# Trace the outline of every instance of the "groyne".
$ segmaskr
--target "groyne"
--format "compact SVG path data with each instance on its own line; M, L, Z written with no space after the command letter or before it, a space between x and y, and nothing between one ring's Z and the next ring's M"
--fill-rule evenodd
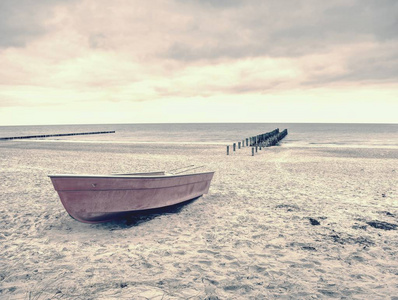
M101 134L115 133L115 131L101 131L97 132L91 132L75 133L57 134L39 135L22 136L14 137L0 137L0 140L5 140L22 139L41 138L53 137L66 136L82 135Z
M260 150L267 147L275 146L280 141L285 138L288 133L287 129L282 130L284 131L279 131L279 128L277 128L270 132L265 133L250 137L242 140L237 143L233 143L232 148L232 153L239 149L246 147L251 147L252 156ZM230 155L230 147L228 144L227 149L227 155Z

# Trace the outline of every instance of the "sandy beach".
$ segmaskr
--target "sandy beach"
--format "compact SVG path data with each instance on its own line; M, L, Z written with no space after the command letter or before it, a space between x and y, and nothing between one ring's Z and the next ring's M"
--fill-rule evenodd
M286 146L267 148L252 158L250 149L242 149L230 156L226 155L224 146L207 144L117 144L32 141L9 141L0 143L1 188L0 207L0 299L285 299L398 299L398 148L290 147ZM57 173L79 173L106 174L114 172L133 172L166 170L192 164L205 166L201 171L211 170L216 172L208 194L192 202L153 215L135 216L109 223L92 225L77 222L66 213L47 175Z

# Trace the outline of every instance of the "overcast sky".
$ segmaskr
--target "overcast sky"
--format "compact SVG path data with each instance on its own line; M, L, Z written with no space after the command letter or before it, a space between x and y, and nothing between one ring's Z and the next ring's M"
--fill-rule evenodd
M145 1L123 0L0 0L0 125L107 123L216 122L363 122L398 123L398 0L245 0L157 0Z

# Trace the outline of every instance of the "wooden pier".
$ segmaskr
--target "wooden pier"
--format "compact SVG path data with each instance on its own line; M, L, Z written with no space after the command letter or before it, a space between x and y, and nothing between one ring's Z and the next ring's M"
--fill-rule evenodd
M22 139L41 138L53 137L66 136L82 135L101 134L115 133L115 131L102 131L98 132L92 132L74 133L58 134L40 135L23 136L15 137L0 137L0 140L5 140Z
M251 152L253 157L260 149L260 151L264 148L274 146L280 141L284 138L285 138L288 133L286 128L280 132L278 128L274 130L273 131L262 134L247 138L242 140L242 149L245 145L245 141L247 147L251 147L252 148ZM236 143L233 143L233 147L232 148L234 153L237 150ZM230 155L230 148L231 147L227 146L227 155ZM241 142L238 142L238 149L241 149Z

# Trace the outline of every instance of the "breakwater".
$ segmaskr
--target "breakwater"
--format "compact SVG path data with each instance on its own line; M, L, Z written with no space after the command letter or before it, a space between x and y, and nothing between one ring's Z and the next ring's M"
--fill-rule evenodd
M97 132L92 132L74 133L57 134L39 135L22 136L14 137L0 137L0 140L5 140L22 139L41 138L53 137L66 136L82 135L101 134L115 133L115 131L101 131Z
M279 127L273 131L246 138L241 141L232 144L232 152L234 152L238 149L241 149L245 147L251 147L251 152L253 156L260 150L266 147L276 146L275 145L284 138L285 138L288 133L287 129L282 130L284 131L279 131ZM227 155L231 154L230 153L230 147L228 144L227 149Z

